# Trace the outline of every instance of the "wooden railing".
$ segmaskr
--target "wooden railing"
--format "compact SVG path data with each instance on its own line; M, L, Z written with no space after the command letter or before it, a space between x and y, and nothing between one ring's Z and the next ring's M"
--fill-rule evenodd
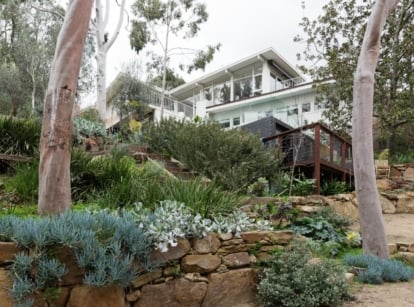
M315 192L320 193L320 179L321 169L341 174L344 181L347 175L353 176L352 151L352 143L338 135L325 126L319 123L314 123L294 129L269 137L263 139L265 146L276 146L283 155L285 165L292 167L308 166L313 168L313 176L316 185Z

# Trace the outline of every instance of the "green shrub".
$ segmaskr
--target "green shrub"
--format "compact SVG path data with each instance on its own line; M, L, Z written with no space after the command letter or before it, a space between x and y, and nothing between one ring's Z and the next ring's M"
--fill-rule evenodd
M350 192L353 189L345 182L336 180L332 180L330 181L326 181L322 183L320 194L323 195L332 195Z
M281 253L277 253L273 255L268 262L269 267L265 269L264 274L258 286L258 293L259 301L265 306L296 306L300 307L315 306L329 306L339 304L345 299L349 298L348 291L343 268L333 261L329 260L323 260L313 263L308 261L312 258L311 253L306 248L294 245L291 250Z
M358 273L358 280L363 283L376 284L380 284L384 282L389 282L408 281L414 279L414 270L409 266L397 260L381 259L375 256L371 255L345 255L343 260L345 264L350 266L367 269Z
M5 182L5 188L7 192L10 192L18 196L19 200L22 202L33 203L37 202L38 192L38 179L39 165L37 159L33 159L31 162L21 163L16 166L15 172L13 176L8 178Z
M41 130L41 125L39 121L30 119L20 120L22 119L14 119L10 117L0 117L0 153L4 154L32 156L38 152Z
M190 122L177 122L173 120L165 120L155 125L145 126L143 132L143 138L148 144L151 150L170 155L181 161L188 167L215 181L226 189L230 190L246 192L248 186L263 177L270 181L280 172L280 163L277 157L277 152L273 149L266 149L257 137L246 132L235 129L231 130L224 130L217 124L208 122L199 124Z

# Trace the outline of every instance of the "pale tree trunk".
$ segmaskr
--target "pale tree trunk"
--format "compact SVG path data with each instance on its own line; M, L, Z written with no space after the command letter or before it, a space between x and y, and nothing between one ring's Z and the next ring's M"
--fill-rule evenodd
M374 76L379 54L381 33L386 20L388 16L396 6L399 0L377 0L375 4L367 25L355 76L354 81L353 115L352 126L353 157L356 191L359 211L364 253L374 255L383 258L389 258L389 254L388 249L381 206L376 183L374 164L372 123L373 111L374 85Z
M114 32L111 38L106 37L105 30L108 24L109 19L110 5L109 0L106 0L106 4L105 15L101 0L95 0L96 19L94 24L95 28L97 45L97 78L97 109L100 117L105 123L106 117L106 71L107 53L117 38L119 34L123 21L126 0L122 0L119 13L118 22Z
M40 146L39 187L38 213L44 215L59 214L69 209L71 205L70 162L71 152L72 112L84 45L89 26L89 22L93 4L93 0L71 0L68 6L63 24L59 34L51 69L45 101Z

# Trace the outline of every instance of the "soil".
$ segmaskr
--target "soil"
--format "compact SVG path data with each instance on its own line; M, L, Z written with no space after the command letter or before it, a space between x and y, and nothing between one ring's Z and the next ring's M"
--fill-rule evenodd
M355 301L346 304L346 306L364 306L387 307L405 307L414 306L414 280L410 282L398 283L385 283L381 285L365 285L357 284L353 287L352 292L356 299ZM387 237L389 243L406 242L414 242L414 214L385 214L384 218Z

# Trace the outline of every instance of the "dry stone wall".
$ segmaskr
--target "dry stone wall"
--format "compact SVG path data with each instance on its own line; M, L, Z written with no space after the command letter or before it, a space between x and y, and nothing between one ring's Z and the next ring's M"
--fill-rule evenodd
M151 260L155 265L155 269L149 272L143 272L125 289L114 285L98 288L82 285L83 274L76 265L73 255L69 249L58 249L57 255L60 260L68 269L68 273L62 277L57 297L53 298L53 306L82 307L158 307L186 307L198 307L257 306L256 297L257 274L259 269L258 262L267 258L274 249L281 249L293 239L293 232L289 231L268 231L246 232L237 237L230 234L211 234L204 238L183 239L179 240L177 245L164 254L157 250L152 251ZM12 283L8 270L8 266L18 251L22 251L14 243L4 242L0 244L0 301L2 307L9 307L13 306L11 297L7 289L11 289ZM45 298L40 294L35 297L35 306L46 306Z

